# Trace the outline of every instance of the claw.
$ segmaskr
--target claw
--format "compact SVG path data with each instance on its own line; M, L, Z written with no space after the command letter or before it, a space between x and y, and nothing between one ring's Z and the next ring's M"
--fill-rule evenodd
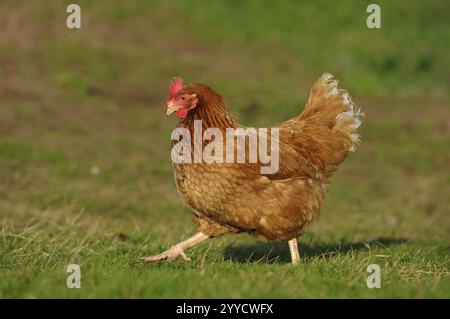
M184 253L185 252L181 250L180 253L180 254L182 257L186 262L190 262L192 260Z
M168 262L172 262L173 261L177 258L181 256L184 260L185 261L189 263L190 259L181 248L177 246L173 246L164 252L160 254L151 256L143 257L140 259L146 262L154 262L158 261L167 260Z

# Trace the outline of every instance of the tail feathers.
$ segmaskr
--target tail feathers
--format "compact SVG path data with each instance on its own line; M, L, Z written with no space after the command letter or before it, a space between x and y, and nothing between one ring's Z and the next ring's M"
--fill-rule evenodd
M315 154L309 154L310 161L320 168L324 177L329 177L339 164L344 160L348 153L355 151L360 142L360 137L357 131L358 127L361 125L364 114L359 107L354 104L348 92L338 87L338 80L331 74L325 72L315 84L312 89L307 103L304 110L301 114L298 119L302 124L302 135L301 139L309 145L315 145Z
M352 101L350 96L347 91L340 89L339 93L342 97L344 104L349 107L343 112L339 113L336 117L336 123L333 128L333 132L343 131L349 135L353 145L349 148L349 151L354 152L359 144L360 142L360 136L357 132L358 127L362 124L362 117L364 117L364 113L362 112L360 107L356 106Z

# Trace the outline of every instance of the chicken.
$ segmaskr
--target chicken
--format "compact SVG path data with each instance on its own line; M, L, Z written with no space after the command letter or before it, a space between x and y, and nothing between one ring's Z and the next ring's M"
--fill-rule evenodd
M363 114L354 104L346 91L338 88L338 81L330 74L325 73L314 85L303 112L297 116L270 129L277 131L277 139L270 142L277 144L278 162L278 170L273 173L262 173L262 163L259 159L255 162L186 162L173 164L177 187L184 201L194 211L194 221L198 226L197 234L160 254L142 258L147 261L173 260L181 256L186 262L190 260L185 250L209 238L216 237L226 234L245 232L271 240L288 241L293 265L300 262L297 238L302 231L317 218L324 198L325 187L333 173L350 152L355 151L361 139L356 131L360 125ZM216 128L225 135L228 128L245 128L234 119L228 112L222 97L207 85L199 84L183 85L183 79L176 77L170 86L167 107L167 116L175 112L180 121L177 127L195 135L195 124L201 121L201 129ZM245 139L245 149L233 144L233 156L245 151L248 156L249 139ZM194 143L193 139L184 141L186 146ZM190 155L195 155L195 147L189 149ZM202 140L202 148L209 142ZM173 146L182 142L173 140Z

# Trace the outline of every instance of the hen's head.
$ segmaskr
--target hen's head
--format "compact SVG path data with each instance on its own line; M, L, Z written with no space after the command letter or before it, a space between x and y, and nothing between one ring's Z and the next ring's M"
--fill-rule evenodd
M172 82L169 88L169 94L167 102L167 108L166 115L169 115L176 111L176 116L181 119L186 118L188 112L196 107L199 103L199 99L196 93L184 87L183 80L179 77L175 77Z

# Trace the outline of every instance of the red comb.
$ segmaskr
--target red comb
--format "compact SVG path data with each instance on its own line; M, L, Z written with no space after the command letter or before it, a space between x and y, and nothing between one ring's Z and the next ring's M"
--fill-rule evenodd
M169 99L173 98L179 90L183 88L184 84L183 83L183 79L180 77L174 77L172 81L171 85L169 89Z

